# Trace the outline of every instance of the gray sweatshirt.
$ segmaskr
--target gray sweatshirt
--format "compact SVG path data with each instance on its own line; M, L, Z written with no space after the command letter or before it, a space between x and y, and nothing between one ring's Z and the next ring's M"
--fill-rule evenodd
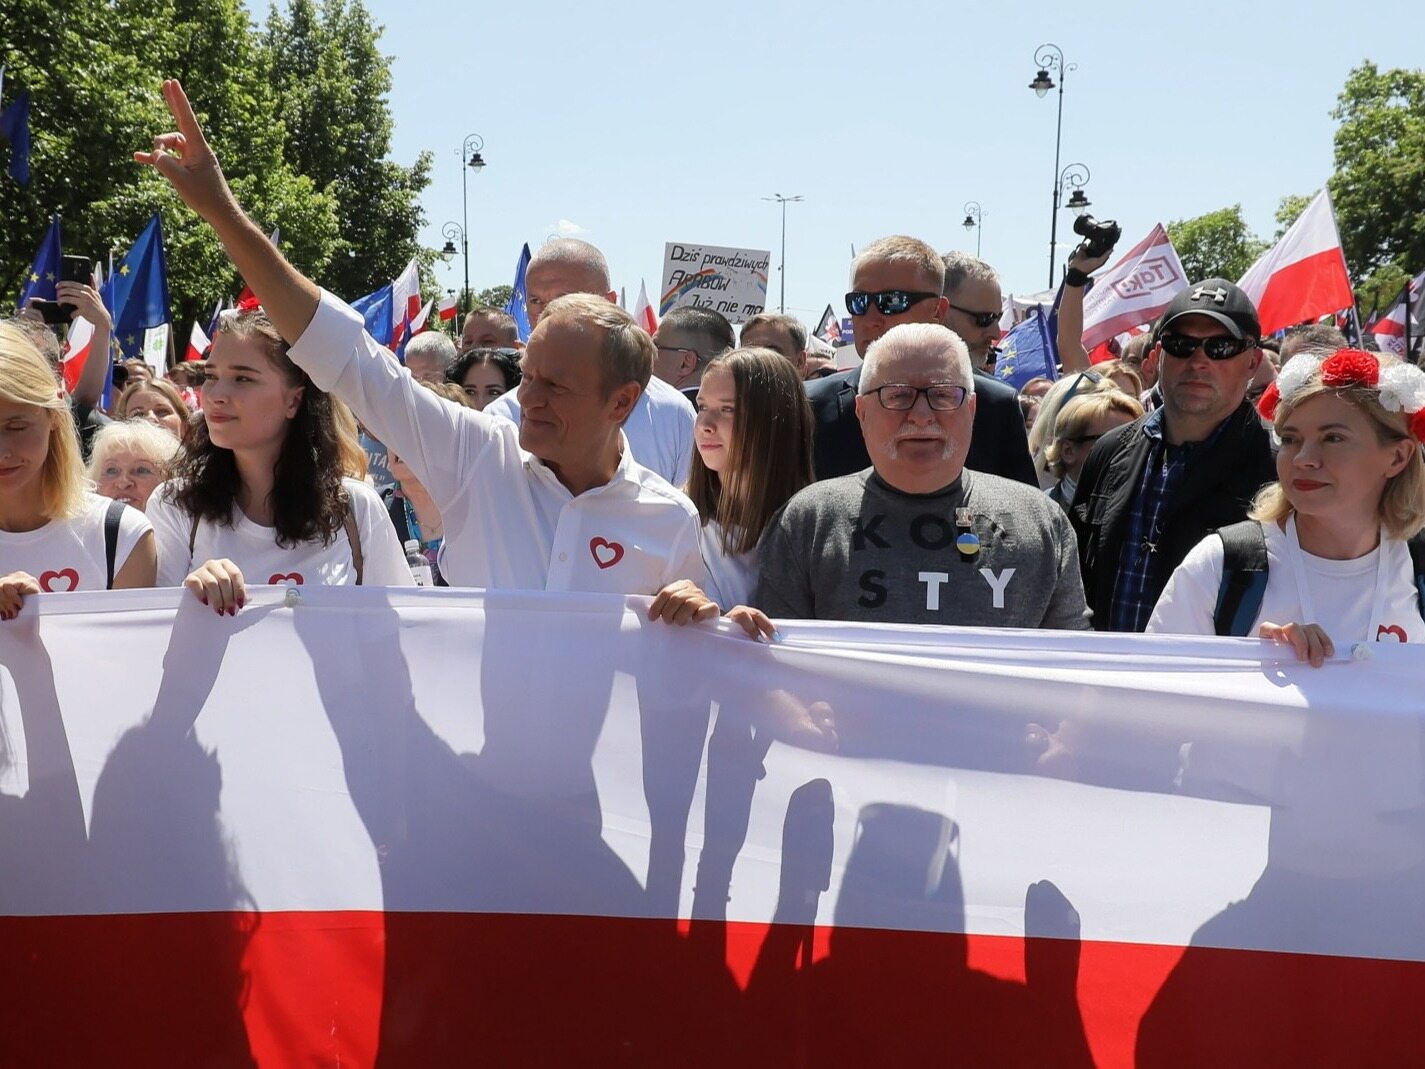
M1087 630L1089 626L1074 534L1062 509L1035 488L992 475L965 470L960 479L933 495L911 495L893 489L869 469L857 474L815 483L794 496L771 521L759 545L760 578L752 602L772 617L892 623Z

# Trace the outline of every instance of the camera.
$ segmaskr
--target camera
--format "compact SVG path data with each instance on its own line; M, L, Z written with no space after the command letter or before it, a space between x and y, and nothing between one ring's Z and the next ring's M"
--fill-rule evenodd
M1121 227L1113 220L1100 222L1092 216L1086 214L1077 217L1073 224L1073 231L1085 239L1081 247L1085 257L1090 258L1101 256L1113 249L1122 234Z
M120 362L115 362L112 368L112 385L114 390L120 391L128 384L129 374L127 367Z

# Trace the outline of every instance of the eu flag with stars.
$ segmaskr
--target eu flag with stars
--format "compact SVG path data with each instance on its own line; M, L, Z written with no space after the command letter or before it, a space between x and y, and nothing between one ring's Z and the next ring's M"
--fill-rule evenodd
M169 292L160 218L156 213L129 251L114 269L111 276L114 325L114 338L124 358L141 357L145 330L170 322Z
M29 270L25 275L18 308L23 310L31 298L53 301L57 300L56 286L59 276L61 253L61 223L59 215L54 215Z
M1035 307L1027 317L1007 334L1000 344L993 377L1019 390L1033 378L1041 377L1055 380L1058 376L1056 365L1056 347L1051 340L1049 318L1044 315L1041 308Z
M529 245L525 243L518 263L511 294L505 310L516 322L519 340L527 342L531 331L527 308L526 272L531 256Z

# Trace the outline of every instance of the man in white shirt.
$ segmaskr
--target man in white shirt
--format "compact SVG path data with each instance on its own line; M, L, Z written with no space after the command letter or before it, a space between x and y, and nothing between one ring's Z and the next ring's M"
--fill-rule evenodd
M686 497L632 458L622 427L643 396L652 371L653 343L627 313L600 297L571 295L542 306L523 361L525 422L521 429L483 413L450 404L419 385L395 358L365 332L360 315L291 267L237 204L178 84L168 81L163 91L182 132L158 137L153 152L136 154L136 159L156 166L192 208L210 223L278 330L291 341L290 357L316 384L345 400L365 426L400 455L434 497L446 524L441 567L453 586L650 594L683 579L705 586L707 573L699 551L697 512ZM716 613L715 605L695 599L673 599L679 621Z
M677 388L657 378L649 382L623 427L635 460L680 488L686 483L693 445L694 408ZM534 253L526 270L527 309L532 329L536 327L551 302L565 295L577 293L601 295L611 303L615 300L606 259L595 246L577 239L553 239ZM521 422L524 384L514 391L503 395L485 408L487 413L508 419L517 425Z

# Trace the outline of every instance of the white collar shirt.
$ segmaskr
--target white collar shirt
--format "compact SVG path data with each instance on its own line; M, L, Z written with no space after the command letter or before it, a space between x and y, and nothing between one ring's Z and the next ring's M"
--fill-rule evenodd
M520 448L515 425L451 402L418 384L394 356L366 333L361 316L325 290L314 318L290 350L290 358L310 375L317 386L345 400L368 431L404 461L431 494L444 521L441 569L452 586L650 595L674 580L688 579L706 588L708 575L699 550L699 519L692 502L662 478L633 460L625 438L619 464L610 482L574 496L542 461Z

